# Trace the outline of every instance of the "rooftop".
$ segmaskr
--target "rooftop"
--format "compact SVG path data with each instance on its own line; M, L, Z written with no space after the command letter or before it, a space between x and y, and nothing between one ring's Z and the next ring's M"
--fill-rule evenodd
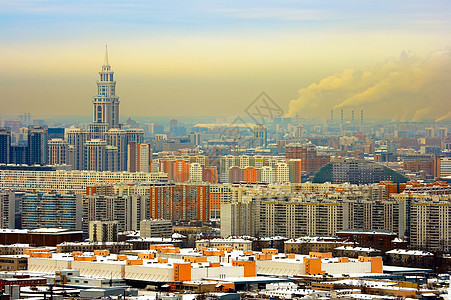
M433 256L433 254L429 252L417 250L416 250L397 249L396 249L385 252L388 254L394 254L405 255L424 256Z

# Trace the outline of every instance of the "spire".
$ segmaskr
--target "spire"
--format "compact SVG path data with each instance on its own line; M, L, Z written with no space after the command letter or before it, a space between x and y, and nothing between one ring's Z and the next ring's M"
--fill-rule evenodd
M105 53L104 66L109 66L108 57L108 53L107 44L105 47Z

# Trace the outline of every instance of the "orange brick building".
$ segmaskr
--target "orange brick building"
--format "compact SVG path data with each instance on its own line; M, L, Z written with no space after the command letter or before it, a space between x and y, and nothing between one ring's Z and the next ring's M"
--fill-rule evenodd
M316 148L313 144L306 145L296 144L287 144L285 152L286 159L301 159L302 163L301 164L301 170L310 173L315 173L322 167L326 164L330 162L330 156L326 155L318 155Z
M150 218L161 218L175 221L184 220L188 221L189 220L206 221L210 219L209 208L209 203L210 199L209 194L209 184L194 184L188 183L178 184L168 183L166 184L153 184L149 186L150 190Z

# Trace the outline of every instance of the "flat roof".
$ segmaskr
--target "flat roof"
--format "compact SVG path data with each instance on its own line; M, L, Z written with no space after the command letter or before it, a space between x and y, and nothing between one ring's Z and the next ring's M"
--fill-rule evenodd
M205 279L209 280L220 281L224 281L242 284L251 283L265 283L280 282L284 282L291 281L287 278L281 278L265 276L255 276L253 277L228 277L224 279L224 278L215 277L205 278Z
M79 231L67 229L59 228L40 228L31 230L25 229L0 229L0 233L9 234L7 233L16 234L67 234L83 234L83 231Z
M384 235L397 235L396 233L385 230L371 230L353 229L345 229L347 230L343 230L336 233L339 234L364 234L371 235L375 234Z
M432 269L420 268L405 267L393 266L383 265L383 272L386 273L430 273L434 271Z

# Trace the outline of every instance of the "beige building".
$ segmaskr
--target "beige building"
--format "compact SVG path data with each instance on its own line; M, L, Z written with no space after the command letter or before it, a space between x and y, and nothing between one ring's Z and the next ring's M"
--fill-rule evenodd
M142 238L163 237L167 237L167 238L172 236L172 221L170 220L158 219L152 219L148 220L142 220L140 223L140 235Z
M284 246L285 246L284 251L286 253L291 253L307 255L311 252L320 252L318 253L332 252L335 248L343 246L351 246L352 243L347 242L342 239L331 237L301 237L303 238L292 239L285 241Z
M89 221L89 241L94 242L118 242L118 221Z
M425 249L431 251L440 251L447 252L451 251L451 202L448 197L430 196L420 195L424 197L411 203L410 222L410 245L412 249Z
M10 170L0 170L0 189L14 189L28 191L32 191L36 190L48 192L55 191L62 193L72 192L77 193L86 193L86 187L98 184L107 183L118 183L126 184L134 182L167 182L168 178L166 173L159 172L155 173L117 172L77 171L67 171L63 170L51 171L32 171Z
M196 241L196 247L197 249L208 248L216 248L225 246L227 247L231 247L234 249L232 250L247 251L252 250L252 241L238 238L231 238L227 239L205 239Z
M27 256L17 255L0 255L0 270L3 271L10 271L27 270L27 265L28 259L27 261Z
M55 138L48 141L48 163L51 165L59 165L68 164L68 142L62 139Z
M334 236L336 232L346 229L364 229L385 230L404 233L406 224L400 221L402 213L401 207L404 203L394 198L387 199L383 190L379 185L360 186L345 184L339 185L306 183L308 184L295 184L287 187L283 186L232 186L230 202L221 203L221 237L249 235L265 237L272 236L281 236L289 238L295 238L303 236Z

